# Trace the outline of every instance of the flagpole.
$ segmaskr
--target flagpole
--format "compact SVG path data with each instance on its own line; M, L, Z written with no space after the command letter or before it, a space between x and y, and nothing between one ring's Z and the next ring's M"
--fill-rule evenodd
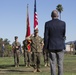
M30 36L30 27L29 16L28 5L27 3L27 13L26 24L26 38Z
M25 38L27 35L27 23L28 11L28 5L27 3L27 7L26 18L26 33Z
M38 29L38 18L36 8L36 0L34 0L34 30Z

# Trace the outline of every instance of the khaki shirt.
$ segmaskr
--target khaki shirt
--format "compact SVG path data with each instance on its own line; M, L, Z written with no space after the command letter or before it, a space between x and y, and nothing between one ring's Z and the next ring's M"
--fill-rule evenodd
M34 37L36 36L32 36L31 39L31 51L34 52L42 52L42 44L41 46L42 42L42 38L39 36Z
M13 51L14 50L20 50L21 46L22 45L18 42L15 42L15 40L12 44ZM16 48L17 45L18 48Z

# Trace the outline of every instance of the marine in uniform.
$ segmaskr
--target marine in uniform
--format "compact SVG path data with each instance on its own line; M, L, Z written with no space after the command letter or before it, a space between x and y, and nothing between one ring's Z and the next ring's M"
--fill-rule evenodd
M26 38L23 42L23 46L24 54L24 62L26 67L30 67L31 63L31 45L30 47L31 42L30 38Z
M19 67L19 56L21 48L21 45L19 41L18 43L18 37L16 35L14 39L16 40L12 43L12 47L14 55L14 63L15 67Z
M41 46L42 42L42 38L38 35L38 30L34 30L34 36L30 37L31 39L31 48L33 57L34 67L34 72L40 72L41 71L40 68L40 60L41 56L40 58L42 51L42 47Z

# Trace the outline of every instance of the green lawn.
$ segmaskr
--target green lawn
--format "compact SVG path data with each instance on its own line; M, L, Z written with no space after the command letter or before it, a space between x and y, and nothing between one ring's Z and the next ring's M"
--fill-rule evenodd
M41 68L42 72L38 73L37 71L37 73L33 73L33 69L34 70L31 66L31 68L26 68L24 65L23 57L20 57L20 67L16 68L15 68L13 64L14 62L13 61L13 57L0 57L0 75L50 75L50 67L44 67L43 59L42 57ZM71 54L65 54L64 61L64 75L76 75L76 55L71 55L73 54L69 55Z

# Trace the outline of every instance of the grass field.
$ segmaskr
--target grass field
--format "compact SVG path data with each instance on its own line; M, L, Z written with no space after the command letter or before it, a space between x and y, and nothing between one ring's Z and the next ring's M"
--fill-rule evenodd
M23 57L20 57L20 67L16 68L15 68L13 64L14 62L13 61L13 57L0 57L0 75L50 75L50 67L44 67L43 58L41 64L41 68L42 72L38 73L37 71L37 73L33 73L33 69L34 70L31 66L31 68L26 68L24 65ZM71 55L73 54L69 55L71 54L65 54L64 61L64 75L76 75L76 55Z

